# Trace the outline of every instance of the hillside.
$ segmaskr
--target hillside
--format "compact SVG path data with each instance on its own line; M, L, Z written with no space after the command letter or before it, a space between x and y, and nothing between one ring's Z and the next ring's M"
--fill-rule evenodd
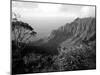
M52 31L50 36L39 40L31 43L26 44L24 43L20 43L21 45L25 47L22 49L17 49L17 47L14 41L12 41L12 62L13 64L12 69L14 74L17 74L22 73L20 74L27 73L33 73L46 72L50 72L67 71L81 70L96 69L96 19L94 18L88 17L90 18L78 18L73 21L73 22L65 24L65 25L57 29Z
M73 21L74 22L68 23L65 25L61 27L56 30L54 30L52 31L50 36L45 40L44 41L42 40L40 41L45 43L43 44L46 46L56 46L54 47L60 46L67 47L72 45L76 45L82 42L83 41L89 40L90 39L94 37L94 41L95 40L96 30L96 25L95 20L97 19L91 17L87 18L78 18Z

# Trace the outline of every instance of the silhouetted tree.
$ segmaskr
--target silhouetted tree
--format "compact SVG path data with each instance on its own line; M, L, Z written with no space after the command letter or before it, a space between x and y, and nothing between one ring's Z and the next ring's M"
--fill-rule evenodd
M27 23L21 22L23 21L18 21L17 16L16 18L16 14L14 14L15 16L15 18L13 18L12 23L12 31L14 38L14 40L18 48L22 47L21 46L20 44L23 43L28 43L30 38L36 34L36 33L32 27Z

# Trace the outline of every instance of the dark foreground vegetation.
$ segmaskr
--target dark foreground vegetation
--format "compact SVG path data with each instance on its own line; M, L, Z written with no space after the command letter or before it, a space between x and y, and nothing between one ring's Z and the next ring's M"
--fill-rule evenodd
M96 69L96 40L95 23L95 19L88 18L87 20L86 18L82 20L78 19L76 19L75 22L71 23L72 24L68 26L70 27L67 29L66 29L67 27L65 29L66 31L61 31L61 29L57 31L56 29L56 32L52 34L56 36L55 37L50 39L51 40L46 43L41 45L37 45L37 47L35 44L28 42L25 41L25 38L22 40L20 35L17 35L21 38L17 38L14 40L12 40L12 74L19 74L36 73L51 72L68 71L83 70ZM28 26L28 24L22 22L16 21L17 22L12 24L16 25L17 24L21 24L24 26L21 26L27 30L29 30L29 32L27 36L30 35L34 36L35 33L32 28ZM69 30L67 30L71 27L73 28ZM73 31L73 35L72 33L72 30L75 30L77 31ZM20 26L21 25L17 25L17 28ZM69 36L68 34L67 31L68 32L70 32ZM71 39L70 41L66 39ZM24 23L26 26L26 28L25 28ZM32 34L29 33L32 31ZM78 26L75 26L76 24ZM75 28L73 26L77 27ZM65 25L67 26L69 25ZM88 27L85 27L86 26ZM61 35L63 36L60 36Z
M93 43L92 41L91 45L88 46L86 45L84 43L82 48L76 48L72 49L68 52L64 51L60 51L59 53L54 55L55 54L53 54L48 51L50 53L45 52L48 50L42 51L44 52L40 52L39 53L38 49L34 48L35 47L28 49L27 48L22 50L21 49L18 53L18 51L13 49L14 50L12 56L13 54L12 59L12 73L15 74L32 73L47 72L63 71L83 70L91 69L95 69L96 67L96 53L95 42ZM42 50L42 46L41 48L39 50Z

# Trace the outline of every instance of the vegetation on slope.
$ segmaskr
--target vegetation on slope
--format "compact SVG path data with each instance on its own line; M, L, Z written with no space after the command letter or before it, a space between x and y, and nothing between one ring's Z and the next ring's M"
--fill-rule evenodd
M81 18L83 19L77 18L71 23L65 25L60 28L59 29L52 32L50 37L49 37L47 42L42 44L38 46L35 45L31 43L20 43L22 47L25 46L24 48L17 49L16 43L15 45L13 40L12 43L12 72L13 74L26 73L33 73L46 72L65 71L82 70L95 69L96 67L96 27L95 18Z

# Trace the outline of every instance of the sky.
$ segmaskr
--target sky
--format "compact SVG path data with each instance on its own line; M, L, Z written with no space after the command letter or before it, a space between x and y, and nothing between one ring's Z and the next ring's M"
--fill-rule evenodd
M44 37L50 35L51 31L60 27L61 26L66 24L67 23L72 22L75 18L80 17L78 18L91 17L95 17L95 8L94 6L90 6L70 5L57 4L43 3L26 2L24 2L12 1L12 13L16 13L17 15L17 17L18 19L28 23L33 27L38 34L38 37ZM13 14L12 17L14 17Z

